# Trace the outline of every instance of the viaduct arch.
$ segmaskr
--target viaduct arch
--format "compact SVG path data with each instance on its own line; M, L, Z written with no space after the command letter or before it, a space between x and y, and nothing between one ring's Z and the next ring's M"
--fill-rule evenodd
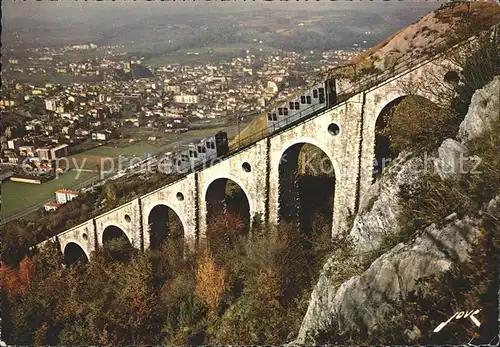
M90 262L90 257L85 251L83 246L74 241L70 241L61 247L63 251L64 260L67 265L72 265L78 262Z
M127 229L120 223L106 223L105 227L104 228L101 233L99 233L100 238L98 240L98 244L103 247L104 247L106 242L108 242L113 239L118 237L122 237L123 236L132 246L132 241L131 237L127 234Z
M221 213L230 212L242 218L246 228L251 229L252 218L255 214L253 209L252 202L249 198L249 196L242 184L232 179L225 177L219 177L207 184L205 188L205 198L206 214L205 219L207 223L211 221ZM233 190L228 193L228 189Z
M184 239L185 229L185 225L178 213L166 203L160 203L151 208L147 213L148 217L147 222L148 226L147 231L147 236L149 239L149 247L152 249L159 249L168 238L173 238L177 239L180 238Z
M376 156L376 134L377 122L385 109L403 100L409 96L414 96L421 97L428 100L437 105L440 104L439 95L448 95L450 91L445 81L445 75L451 71L456 71L460 69L457 65L445 57L441 59L424 64L415 69L402 74L367 90L362 93L363 102L362 135L360 167L361 174L361 178L359 195L362 196L368 189L372 183L374 178L373 171L373 163Z
M321 148L308 142L300 142L296 141L284 150L279 161L278 202L278 220L297 225L302 231L311 230L313 214L322 214L332 229L336 178L335 180L335 166L339 165Z
M264 139L250 146L244 151L238 153L231 157L201 171L197 175L197 179L199 187L197 194L198 199L199 237L204 238L207 231L207 193L209 188L216 180L223 179L232 181L241 188L248 200L249 218L251 227L254 217L259 214L263 216L266 214L267 188L265 183L268 179L267 162L268 149L268 139Z
M106 256L115 261L119 261L126 262L130 260L131 254L133 249L132 244L130 237L126 234L124 230L118 226L111 224L104 229L102 236L102 248L104 251Z

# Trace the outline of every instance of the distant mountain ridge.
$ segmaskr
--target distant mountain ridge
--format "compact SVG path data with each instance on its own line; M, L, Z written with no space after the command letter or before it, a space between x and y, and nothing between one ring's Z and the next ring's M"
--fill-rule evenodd
M294 3L268 10L263 7L255 5L255 9L235 13L226 8L226 4L207 7L211 11L202 11L198 8L191 11L180 11L177 5L168 4L164 6L150 5L125 7L121 4L103 7L101 3L88 6L82 4L58 6L48 3L44 5L23 3L9 4L3 3L3 44L10 47L14 42L33 47L73 44L85 41L91 41L99 45L120 44L126 45L132 42L147 41L154 43L155 49L159 54L164 49L172 48L167 46L168 39L175 42L174 48L183 49L185 45L195 48L217 44L218 40L223 43L240 43L256 38L268 45L274 44L283 49L324 49L352 47L353 43L358 42L367 30L373 31L373 43L379 41L390 33L399 29L437 5L407 3L401 12L402 4L377 8L366 4L361 8L347 5L334 7L319 3L309 6L307 11L299 11L295 9L298 5ZM323 20L302 28L297 27L299 23L315 16L323 16ZM256 27L240 24L258 17L262 18ZM287 36L276 32L281 27L294 33ZM228 42L225 37L229 29L233 35ZM182 28L177 30L171 28L177 25ZM102 11L95 10L102 7ZM133 11L127 8L138 9ZM210 29L205 31L203 27Z

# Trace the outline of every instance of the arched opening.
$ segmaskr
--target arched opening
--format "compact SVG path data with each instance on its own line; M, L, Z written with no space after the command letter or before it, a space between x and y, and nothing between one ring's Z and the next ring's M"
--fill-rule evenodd
M112 225L106 227L103 233L103 247L105 256L112 260L121 261L128 261L132 255L133 249L129 239L123 231L123 230L116 226Z
M231 247L239 236L246 234L250 228L250 207L247 195L239 185L230 179L222 178L213 181L208 187L205 198L207 205L207 238L211 248L216 252L227 247Z
M390 123L389 121L392 117L397 107L403 100L406 96L402 96L392 101L385 106L379 114L375 127L375 154L373 164L373 177L374 179L378 177L392 160L395 154L391 150L390 129L389 127Z
M178 215L169 207L162 204L154 207L151 211L148 218L150 248L154 250L160 249L164 245L167 240L171 240L180 247L183 248L184 231L182 223Z
M446 137L454 137L460 123L457 117L450 111L442 108L426 98L415 95L408 95L397 98L386 105L379 114L375 126L375 145L373 179L377 178L387 167L393 159L403 151L408 151L418 154L435 151Z
M76 264L84 264L88 263L89 259L88 259L86 254L82 248L81 246L76 243L72 242L70 242L65 246L64 251L64 261L66 265L70 266Z
M319 148L311 144L305 143L299 143L290 147L283 153L279 167L279 221L296 227L302 232L309 234L315 229L316 222L320 222L322 228L331 232L333 221L333 211L335 184L335 174L333 164L328 155Z

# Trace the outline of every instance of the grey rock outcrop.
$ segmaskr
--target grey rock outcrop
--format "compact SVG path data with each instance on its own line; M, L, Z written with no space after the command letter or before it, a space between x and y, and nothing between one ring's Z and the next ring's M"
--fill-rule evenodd
M381 240L385 235L399 233L398 217L401 207L399 195L402 186L407 185L411 187L422 172L423 166L423 162L422 158L416 157L409 159L409 153L403 153L394 160L383 176L372 185L366 194L361 198L360 209L355 219L349 236L353 241L358 252L365 252L378 247Z
M295 343L312 343L306 339L308 335L314 336L315 332L328 329L334 321L341 332L346 330L357 331L364 328L369 331L385 320L398 314L397 304L405 299L408 293L415 289L415 281L420 278L441 274L449 270L454 262L468 260L468 253L481 232L475 220L466 218L462 220L456 220L440 230L432 224L411 242L405 245L401 243L379 258L364 272L360 275L352 277L340 285L334 286L329 275L334 269L330 268L337 265L332 260L325 264L320 279L314 289L310 303Z
M472 97L468 112L460 126L458 136L462 143L479 136L487 129L491 126L492 122L500 117L500 76L497 76L488 84L483 88L476 91Z
M438 150L439 157L434 160L434 165L436 172L440 177L442 179L452 179L456 177L460 174L465 174L473 171L479 158L476 156L468 156L468 150L465 145L453 139L445 139L442 143Z
M454 139L445 139L438 150L438 159L430 156L419 158L415 157L411 158L409 153L402 153L386 171L381 179L375 182L361 199L360 209L356 217L350 235L360 249L364 251L377 246L378 242L385 234L398 232L397 218L400 208L398 194L402 185L412 185L423 172L436 173L443 179L450 179L464 173L471 173L480 159L476 156L468 156L468 150L465 144ZM486 86L474 94L468 114L460 126L461 132L456 138L464 138L466 133L470 139L472 135L477 136L489 128L495 117L500 117L500 75Z
M500 76L497 76L488 84L483 88L476 91L473 96L467 113L459 128L457 139L461 142L451 139L444 140L438 150L439 156L434 162L435 168L438 175L443 179L452 179L459 174L470 173L476 166L480 158L476 156L470 157L467 156L468 149L465 144L470 140L480 136L487 130L491 129L492 124L500 118Z
M488 203L486 210L489 214L490 213L500 212L500 195L498 195Z

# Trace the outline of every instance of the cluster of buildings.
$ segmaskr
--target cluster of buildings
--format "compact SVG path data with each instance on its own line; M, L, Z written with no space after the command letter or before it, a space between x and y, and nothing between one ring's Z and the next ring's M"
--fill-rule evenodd
M59 159L67 157L69 153L69 146L65 144L35 148L35 146L27 145L17 146L18 139L8 141L8 149L3 151L7 157L8 161L6 166L11 169L10 180L19 182L28 183L40 184L53 178L56 172L63 172L65 167L54 164Z
M95 58L77 63L61 60L59 55L68 50L97 50L101 48L91 44L80 44L57 49L38 49L27 53L22 63L18 58L10 58L2 80L0 109L7 119L1 139L2 146L0 165L7 165L16 172L21 171L35 175L46 174L53 171L53 161L66 156L79 144L90 141L102 143L120 137L125 127L142 127L167 132L183 132L189 130L190 122L202 119L227 118L260 114L277 98L285 98L311 82L316 76L311 65L311 53L280 52L267 55L253 55L249 51L228 61L224 61L214 64L172 64L152 69L152 78L135 78L132 73L138 67L149 70L141 65L141 59ZM43 61L43 68L54 68L63 73L81 74L90 72L103 77L99 83L87 82L66 84L46 83L42 85L7 79L9 70L23 66L29 68L34 67ZM325 70L352 56L343 51L333 51L320 54L321 61L319 65Z
M321 53L308 53L280 52L268 55L254 55L247 50L246 56L234 57L232 61L213 64L174 64L153 69L153 77L148 79L151 83L145 85L140 83L135 79L123 78L132 76L133 69L142 65L142 57L134 60L122 58L115 52L109 57L93 58L80 62L72 62L61 57L68 50L81 50L94 49L109 50L109 47L98 47L93 44L82 44L65 47L61 49L51 48L31 50L25 56L18 58L10 58L4 72L7 76L11 70L29 74L46 73L79 76L99 76L100 83L82 83L79 90L64 89L57 95L45 101L45 109L62 114L66 113L64 105L65 101L73 102L77 105L83 102L92 103L92 95L97 96L95 102L107 105L115 109L117 98L132 98L140 96L147 100L144 112L164 113L169 104L179 104L189 109L183 115L205 118L223 117L238 112L261 112L267 101L275 96L280 90L288 90L296 86L298 77L307 79L306 75L331 68L353 57L359 50L348 51L338 50ZM33 88L21 98L3 98L0 107L7 108L17 108L20 102L27 101L38 96L52 96L46 87ZM17 84L15 88L24 88ZM269 83L276 84L269 87Z
M123 46L105 46L99 47L95 44L91 43L83 43L59 47L42 47L25 49L22 53L8 59L7 70L27 75L47 74L71 76L100 76L104 72L112 71L110 69L118 67L121 64L113 60L92 58L82 62L74 62L64 59L65 54L72 51L84 51L105 52L114 57L118 57L125 54L116 51Z
M49 167L52 161L69 156L69 144L59 144L47 138L43 139L42 137L33 137L29 136L17 137L6 141L6 146L2 146L2 158L0 159L1 163L16 164L31 165L36 162L38 162L38 167L45 165Z
M44 207L45 211L50 211L55 210L63 204L64 204L72 200L77 197L78 197L79 193L78 191L65 189L60 189L55 191L55 196L56 200L44 204Z

